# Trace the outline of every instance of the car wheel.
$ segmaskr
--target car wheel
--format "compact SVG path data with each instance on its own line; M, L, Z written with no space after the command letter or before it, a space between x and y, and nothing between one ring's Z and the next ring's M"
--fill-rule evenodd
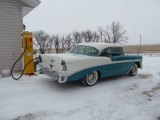
M95 71L91 73L86 75L82 80L83 85L88 86L92 86L96 84L98 80L98 73L99 72Z
M129 73L130 76L134 76L137 75L138 69L137 63L136 65L135 63L132 67L132 68Z

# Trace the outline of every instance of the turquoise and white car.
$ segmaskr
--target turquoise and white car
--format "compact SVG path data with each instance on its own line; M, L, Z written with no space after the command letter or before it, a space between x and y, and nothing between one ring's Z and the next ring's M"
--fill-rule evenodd
M136 56L124 55L123 50L121 45L114 44L108 43L80 43L82 44L78 44L66 53L60 54L45 54L40 56L41 60L41 65L43 66L43 70L44 74L45 74L52 77L52 78L60 83L63 83L71 81L81 80L84 85L90 86L95 85L97 81L101 78L109 77L114 76L121 75L125 75L127 74L131 76L135 76L138 72L138 68L142 68L142 56Z

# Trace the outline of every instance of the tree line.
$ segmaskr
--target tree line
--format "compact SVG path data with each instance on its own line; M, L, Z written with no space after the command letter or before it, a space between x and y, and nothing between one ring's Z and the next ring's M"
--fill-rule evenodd
M98 29L96 31L90 30L79 31L75 31L69 34L65 35L50 35L42 30L33 32L34 42L35 45L38 49L41 54L47 53L51 53L53 49L56 53L63 53L67 51L73 46L79 43L86 42L99 42L112 43L116 44L119 43L121 44L127 42L128 38L127 33L122 27L119 22L114 22L116 21L112 22L110 26L102 27L104 26L98 27Z

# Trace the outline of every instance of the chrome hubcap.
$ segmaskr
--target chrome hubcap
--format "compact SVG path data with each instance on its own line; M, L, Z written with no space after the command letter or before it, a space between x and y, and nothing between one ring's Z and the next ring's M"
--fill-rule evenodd
M132 74L135 75L137 74L138 70L138 69L137 65L134 65L133 69L132 67Z
M92 73L87 75L86 80L86 81L89 85L93 85L97 82L98 78L98 74L97 71L96 71L92 72Z

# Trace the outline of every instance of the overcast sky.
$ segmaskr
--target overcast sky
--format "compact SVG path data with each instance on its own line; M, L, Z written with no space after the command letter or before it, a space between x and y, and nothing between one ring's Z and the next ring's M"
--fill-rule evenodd
M27 27L27 30L32 31L43 30L51 34L66 34L72 32L76 30L79 31L89 29L96 30L98 26L103 26L110 25L114 20L120 22L123 27L128 33L129 39L127 44L139 44L139 39L140 33L142 36L142 44L155 44L160 43L160 0L41 0L41 4L27 15L24 19L24 23Z

